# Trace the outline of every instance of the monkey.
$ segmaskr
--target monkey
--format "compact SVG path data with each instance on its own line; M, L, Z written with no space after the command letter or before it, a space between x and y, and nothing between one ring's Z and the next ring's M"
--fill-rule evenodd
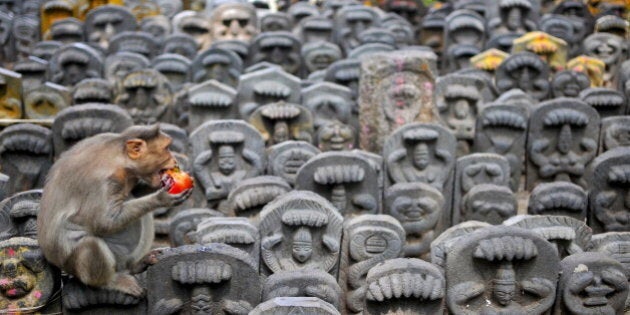
M163 171L178 166L169 149L172 139L160 130L159 125L130 127L119 134L105 133L83 140L61 155L52 167L44 185L40 211L37 222L40 248L48 261L89 286L122 292L137 297L143 296L144 292L131 273L147 266L147 259L142 259L150 250L154 236L152 216L151 212L161 207L172 207L182 203L192 194L192 188L178 194L168 194L173 183L168 183L160 189ZM133 200L130 192L138 183L145 183L157 191Z

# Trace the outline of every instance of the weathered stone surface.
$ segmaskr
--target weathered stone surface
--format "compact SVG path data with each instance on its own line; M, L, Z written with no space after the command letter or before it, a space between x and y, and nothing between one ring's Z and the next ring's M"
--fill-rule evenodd
M259 107L253 112L249 118L249 123L259 131L268 146L292 140L299 141L312 142L313 132L313 118L310 110L300 105L281 101L276 103L270 103Z
M5 199L0 202L0 209L3 217L2 221L7 221L2 223L0 229L0 240L5 240L15 236L37 239L37 231L36 221L40 208L40 203L42 192L41 188L17 193Z
M318 298L327 303L329 303L337 309L343 309L342 305L343 297L341 288L334 277L324 271L315 269L311 270L300 269L292 271L281 271L273 274L266 279L263 287L262 296L262 301L267 301L283 297L311 297Z
M402 183L391 186L385 191L384 202L385 213L390 215L397 219L401 224L406 234L404 248L404 256L409 257L426 257L430 251L430 245L435 237L446 225L444 221L446 217L446 211L445 200L440 191L424 183L416 182L410 183Z
M527 108L518 106L505 102L498 102L489 105L482 110L476 121L476 127L473 148L473 152L480 152L496 153L505 157L508 161L510 165L510 188L515 192L518 190L524 166L525 144L527 135L528 117L528 113Z
M118 106L106 104L86 104L78 106L70 107L59 112L53 123L52 130L52 139L54 146L54 151L55 157L59 157L59 155L81 140L101 133L110 132L118 133L133 125L131 117L127 112Z
M479 229L491 226L491 224L484 222L470 220L455 225L447 229L431 242L430 254L431 254L430 262L439 267L444 269L446 265L446 258L449 253L451 248L457 244L461 240L466 239L468 235Z
M145 69L132 72L126 75L121 84L121 90L116 98L115 103L126 109L130 114L136 124L149 124L161 121L166 121L170 118L173 101L173 89L168 79L158 71L153 69Z
M561 275L558 286L558 294L554 314L569 314L582 315L600 313L615 314L619 315L624 314L625 301L628 295L628 283L623 266L617 261L601 253L581 253L567 257L561 261Z
M71 86L86 78L98 78L102 77L103 65L103 59L99 52L91 47L83 43L67 44L57 49L50 59L48 71L47 75L49 80L54 83L65 86Z
M239 216L248 218L254 222L258 222L260 212L264 206L279 196L284 194L292 190L291 186L282 178L274 176L258 176L241 181L235 185L228 196L226 207L221 210L229 216Z
M282 66L283 70L292 75L299 75L302 69L301 44L298 38L289 32L283 31L277 32L267 32L259 34L253 39L250 48L249 57L248 57L250 64L254 64L265 61Z
M27 94L24 97L24 110L25 118L34 119L47 119L54 118L58 113L60 111L70 106L72 102L71 100L70 89L47 81L46 83L33 89L29 89Z
M219 243L226 244L244 251L248 253L257 265L260 259L260 241L258 228L254 225L246 218L222 217L210 217L202 220L197 226L195 234L196 244L207 245L211 243Z
M517 202L516 197L512 191L507 187L494 184L482 184L474 185L462 198L461 213L460 220L452 222L455 224L466 221L471 220L486 222L496 225L517 214Z
M104 79L98 78L92 78L88 79L85 79L77 83L72 91L72 103L73 105L89 103L104 103L106 104L113 103L115 93L113 84ZM47 83L48 86L51 83Z
M2 165L2 172L8 176L10 180L4 189L8 197L18 192L43 187L47 173L52 164L52 156L53 150L50 130L41 126L30 124L16 124L3 129L0 133L0 165Z
M526 229L534 232L548 241L556 247L559 257L563 258L571 255L588 251L591 249L591 242L592 232L591 228L586 225L585 221L564 216L544 215L519 215L505 221L503 224L509 226L514 226Z
M157 262L147 270L147 302L149 314L196 313L219 314L224 313L245 314L252 310L260 301L261 284L257 269L257 265L247 253L228 245L215 243L206 246L198 245L189 245L171 249L166 249L156 257Z
M363 6L346 6L337 11L334 17L334 22L333 39L342 49L347 54L354 48L360 45L359 34L364 30L370 27L377 26L380 24L377 12L371 8Z
M64 314L80 315L87 315L91 314L100 315L105 315L114 313L123 315L142 314L147 312L146 298L137 298L117 291L101 289L96 289L83 284L75 278L71 278L64 281L63 288L63 310ZM135 276L141 286L146 286L146 273Z
M602 119L600 138L600 152L604 152L619 147L626 147L630 146L630 116L618 116L614 117L609 117Z
M422 260L413 258L397 258L383 262L370 269L366 278L367 287L366 298L364 308L364 314L368 315L379 314L385 314L394 312L402 314L439 314L444 312L444 300L446 293L444 275L436 266Z
M600 119L595 109L579 100L571 98L558 98L540 104L530 117L527 148L528 157L527 176L527 189L531 190L539 183L557 181L569 181L586 188L586 183L583 178L585 169L597 153Z
M448 226L462 222L468 219L466 216L467 201L471 199L470 195L474 188L482 184L489 184L499 186L509 187L510 173L509 163L506 158L500 155L492 153L476 153L462 157L457 160L452 202L452 217L446 220ZM507 199L507 195L508 191L504 191L503 195ZM481 203L482 207L486 204ZM475 191L480 192L476 188Z
M210 16L211 26L211 37L213 41L220 40L239 40L248 42L260 31L257 29L258 21L256 11L254 6L248 3L229 3L223 4L213 9Z
M264 142L259 132L250 125L242 121L235 120L208 121L190 133L190 141L192 148L191 158L195 176L200 184L208 201L212 204L224 202L235 184L244 179L257 176L263 173L266 166L266 157L264 153Z
M87 42L95 43L103 49L108 49L110 43L114 35L127 31L134 31L137 27L136 20L130 10L122 6L106 5L108 6L101 6L90 11L87 15L85 21L85 31Z
M0 119L20 119L24 114L22 104L22 87L21 74L2 68L0 68L0 104L2 108L0 108Z
M140 54L129 52L120 52L108 55L105 60L104 71L104 77L114 86L120 90L126 76L130 73L150 67L150 61L144 56Z
M608 233L602 233L594 235L591 242L592 246L592 251L600 252L620 262L624 268L625 274L628 279L630 279L630 260L627 258L630 257L630 232L610 232ZM630 297L626 299L625 308L630 307Z
M253 112L260 106L275 102L282 101L298 104L300 103L300 79L276 68L270 68L245 74L240 77L238 89L238 101L239 111L243 119L248 119Z
M435 80L431 65L433 61L431 54L419 51L402 51L388 54L375 54L362 61L359 106L360 112L359 116L361 129L360 138L361 148L371 152L380 152L386 137L392 132L403 125L413 122L430 122L438 120L437 111L433 102L433 92Z
M204 83L209 80L213 79L232 87L236 87L239 81L239 77L243 70L243 63L241 59L236 53L226 49L220 48L211 48L201 52L194 58L191 69L192 82L199 83Z
M584 49L584 53L589 56L597 58L604 62L606 66L606 70L603 77L604 81L604 86L614 87L617 80L618 72L622 63L626 60L628 51L627 42L624 38L618 36L610 33L594 33L585 38L583 43Z
M149 59L153 59L160 51L160 44L151 34L140 31L127 31L114 35L111 39L107 50L109 54L120 52L130 52L137 53L146 57Z
M624 94L620 91L615 90L611 88L590 88L584 90L579 94L579 98L587 104L596 109L602 119L603 118L614 116L623 116L627 111L627 102Z
M278 297L260 304L249 314L252 315L281 315L295 313L300 313L316 315L340 315L339 311L334 306L315 297Z
M551 90L555 98L562 97L569 97L576 98L580 96L580 92L590 87L590 80L587 74L581 72L570 70L565 70L556 73L553 78L551 84Z
M568 49L568 44L562 39L550 35L544 32L534 31L526 34L514 40L512 49L512 53L517 53L523 51L528 51L537 55L545 62L546 62L552 71L559 71L564 70L567 61Z
M238 117L238 110L236 102L237 93L232 87L215 80L210 80L191 87L188 92L188 101L190 105L190 111L188 128L192 131L207 121L226 119L234 119Z
M203 221L209 218L225 216L223 213L213 210L202 208L194 208L181 211L174 216L171 220L169 230L170 243L172 247L176 247L195 243L197 239L197 235L196 233L198 225Z
M49 303L49 299L59 290L60 279L60 274L58 270L50 265L43 256L35 239L20 237L15 237L7 240L0 241L0 261L3 265L0 269L0 283L2 283L2 290L0 296L0 309L7 311L9 313L18 313L25 309L33 309ZM42 311L47 311L45 307Z
M550 90L549 75L549 66L535 54L528 52L521 52L512 55L504 60L496 71L496 85L499 92L502 93L514 88L519 88L534 98L539 101L543 100L547 98Z
M585 176L585 180L589 185L589 218L588 223L593 229L594 233L630 231L630 223L627 219L628 217L629 205L626 199L630 189L630 181L628 177L630 173L630 148L621 147L603 153L593 160L587 171Z
M287 181L290 185L295 186L297 174L298 170L309 160L321 152L311 144L303 141L287 141L267 148L268 162L269 160L267 171L268 174L280 177Z
M556 295L556 284L560 267L557 251L552 245L532 231L513 227L497 226L480 229L458 240L447 253L445 270L447 282L446 303L451 314L485 313L524 314L541 314L551 309Z
M341 309L347 309L348 313L355 314L363 311L365 296L368 288L365 278L370 269L381 262L401 256L405 242L405 230L395 218L385 215L363 215L347 220L344 224L344 236L341 251L340 272L339 279L345 299L345 305Z
M451 74L438 78L435 93L435 98L436 106L440 115L439 120L441 124L447 128L454 134L458 141L457 150L459 156L467 154L471 151L472 141L475 136L475 126L476 118L483 108L485 101L482 96L481 91L484 87L484 82L479 78L467 75L454 74Z
M261 274L266 275L281 271L287 271L303 269L319 269L336 276L337 272L341 244L342 224L343 218L332 204L322 197L312 192L295 190L276 199L264 207L260 215L261 219L259 227L261 235Z
M324 152L331 151L348 151L353 149L357 140L355 129L351 126L337 121L334 121L327 124L320 126L316 134L314 141L317 144L318 148Z
M327 152L318 155L307 162L300 168L296 181L296 189L312 191L324 197L332 203L339 213L346 217L363 214L375 214L380 212L381 207L379 195L379 190L376 171L367 159L350 152Z
M542 183L537 185L531 192L528 205L528 214L539 215L544 215L565 216L574 218L578 220L585 220L587 213L587 205L588 201L586 191L581 187L572 183L566 182L553 182L551 183Z
M152 68L166 76L175 91L182 89L186 84L190 82L191 61L187 58L178 54L162 54L153 58L152 63Z

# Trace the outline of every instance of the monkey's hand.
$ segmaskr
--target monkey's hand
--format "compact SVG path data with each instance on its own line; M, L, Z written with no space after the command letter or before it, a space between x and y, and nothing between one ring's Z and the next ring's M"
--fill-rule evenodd
M160 207L165 207L170 208L182 204L185 200L189 198L193 191L193 188L190 188L178 194L172 194L168 193L168 192L172 185L166 185L153 194L156 200Z
M157 249L153 249L139 261L132 266L131 271L132 274L138 274L144 272L148 267L157 263L159 259L158 257L163 253L164 248L155 248Z

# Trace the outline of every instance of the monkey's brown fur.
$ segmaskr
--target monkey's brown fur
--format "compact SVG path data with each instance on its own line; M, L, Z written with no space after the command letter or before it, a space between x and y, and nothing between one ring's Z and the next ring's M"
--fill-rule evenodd
M149 195L135 199L130 199L130 191L141 180L156 188L160 187L160 171L176 166L176 162L168 148L172 140L155 126L132 126L120 134L101 134L80 142L63 154L50 170L41 201L41 211L38 217L38 236L40 247L47 260L90 286L117 290L136 296L143 295L143 290L130 274L149 251L154 235L151 211L161 207L169 207L179 204L189 197L191 189L176 195L168 194L168 186Z

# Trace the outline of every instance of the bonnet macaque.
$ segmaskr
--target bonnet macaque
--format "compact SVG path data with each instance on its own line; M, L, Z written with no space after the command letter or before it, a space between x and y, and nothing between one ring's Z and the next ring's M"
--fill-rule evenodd
M163 172L176 166L176 161L169 150L172 139L161 132L158 125L130 127L120 134L106 133L83 140L61 155L51 169L44 188L41 210L38 218L39 244L47 260L77 278L82 282L93 287L120 291L133 296L142 296L143 290L131 274L146 265L143 257L149 252L154 235L151 211L164 207L168 208L178 205L190 196L192 188L178 194L168 194L169 184L153 193L137 199L132 199L131 192L135 185L141 182L159 189Z

